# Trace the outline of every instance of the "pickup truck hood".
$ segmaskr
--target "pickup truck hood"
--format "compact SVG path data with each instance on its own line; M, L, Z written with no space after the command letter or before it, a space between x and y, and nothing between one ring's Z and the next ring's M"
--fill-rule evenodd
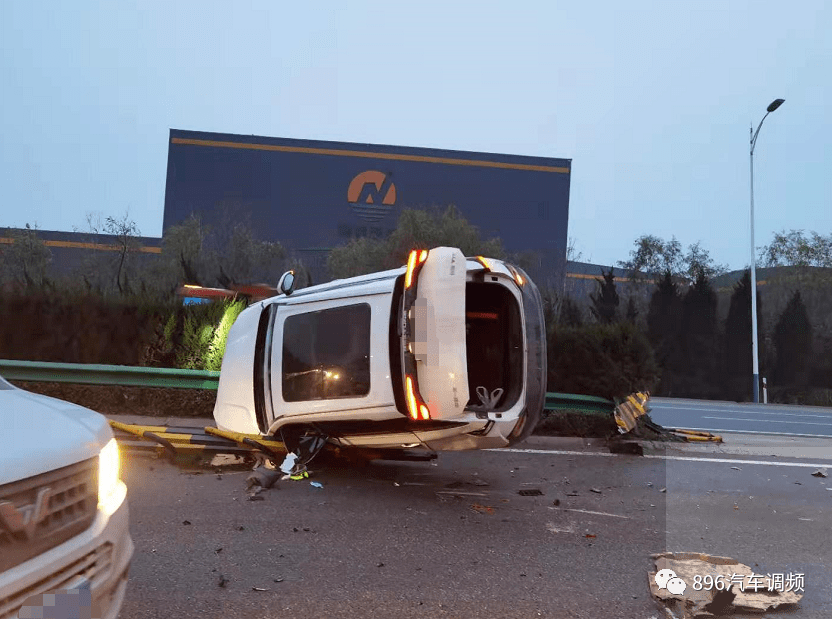
M18 389L0 389L0 485L29 477L94 457L113 436L105 417L93 411L71 403Z

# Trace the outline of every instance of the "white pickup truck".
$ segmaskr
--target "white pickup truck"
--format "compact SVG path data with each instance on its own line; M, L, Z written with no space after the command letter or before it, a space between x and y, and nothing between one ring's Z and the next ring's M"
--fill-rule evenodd
M466 258L459 249L443 247L412 252L405 267L292 291L292 272L284 275L277 289L283 294L252 305L240 314L230 331L222 365L214 417L220 429L280 438L312 431L337 446L386 449L419 448L435 451L503 447L527 438L537 423L544 405L546 378L546 336L541 298L537 287L520 268L499 260L480 257Z
M73 616L114 619L119 612L125 593L133 546L129 532L126 487L119 477L119 451L108 423L102 415L77 405L18 389L0 378L0 619Z

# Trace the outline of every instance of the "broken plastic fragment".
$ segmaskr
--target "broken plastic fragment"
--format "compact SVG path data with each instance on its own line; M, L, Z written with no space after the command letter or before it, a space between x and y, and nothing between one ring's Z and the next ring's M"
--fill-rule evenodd
M310 484L311 486L322 489L324 485L319 482L315 481L311 481Z
M280 466L281 471L286 474L291 474L294 467L297 459L297 455L293 452L289 452L286 456L283 462Z

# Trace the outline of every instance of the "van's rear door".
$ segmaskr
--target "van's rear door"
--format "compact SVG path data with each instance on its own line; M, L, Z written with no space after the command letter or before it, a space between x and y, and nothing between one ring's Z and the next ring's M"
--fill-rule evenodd
M417 361L417 375L420 394L428 406L432 419L446 419L461 415L469 399L466 345L465 304L466 260L462 252L457 248L440 247L431 249L418 277L416 302L413 310L415 314L413 324L413 351Z

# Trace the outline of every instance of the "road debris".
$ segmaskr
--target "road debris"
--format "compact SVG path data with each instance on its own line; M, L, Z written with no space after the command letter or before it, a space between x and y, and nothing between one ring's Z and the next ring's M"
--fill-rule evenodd
M738 470L738 471L742 470L741 468L736 466L731 466L733 467L729 467L733 470Z
M250 501L264 501L265 499L264 497L258 494L252 494L254 495L249 495L247 500Z
M228 454L216 454L212 459L209 465L213 467L228 466L241 466L246 465L246 460L243 456Z
M269 590L264 588L258 587L252 587L252 591L263 592L265 592Z
M293 452L289 452L286 456L284 460L279 467L281 471L285 474L292 474L295 464L297 460L297 455Z
M560 505L560 501L559 499L555 499L553 502L553 506L558 506Z
M826 468L822 468L817 470L812 473L812 476L817 477L823 478L827 478L828 477L828 473Z
M742 612L759 613L799 603L803 594L796 590L786 590L787 586L780 586L768 575L756 574L752 568L731 558L714 556L698 553L668 553L650 555L655 562L656 571L648 573L648 582L652 595L664 603L671 616L681 619L704 619Z
M494 515L495 511L493 507L485 506L477 504L472 504L471 507L475 512L485 514Z
M280 472L261 466L254 470L246 479L247 490L256 486L267 489L272 487L281 477Z
M324 487L322 483L316 481L312 481L311 480L310 485L316 488L323 489L323 487Z
M596 488L592 487L594 488L590 488L590 491L594 493L601 494L602 494L602 491L600 489Z
M573 524L568 524L563 527L559 527L554 523L546 523L546 529L552 533L576 533Z
M229 581L225 578L223 574L219 574L218 585L221 588L225 588L227 584Z
M280 578L273 579L273 582L278 583L280 583L284 581L285 579L282 577Z
M185 520L181 523L186 526L193 524L188 520Z
M544 493L540 489L536 488L532 488L528 489L522 489L517 492L521 496L542 496Z
M666 493L667 491L667 489L663 487L658 491L661 493Z

